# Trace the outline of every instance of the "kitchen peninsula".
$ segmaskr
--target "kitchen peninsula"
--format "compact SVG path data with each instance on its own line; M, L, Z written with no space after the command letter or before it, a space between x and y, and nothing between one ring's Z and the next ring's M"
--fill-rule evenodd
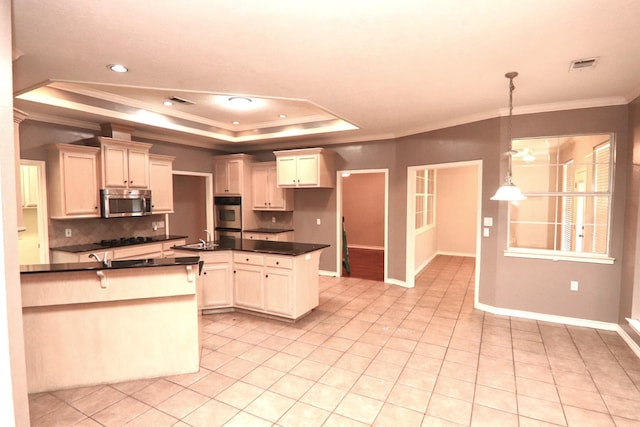
M30 393L96 384L120 382L153 377L195 372L199 369L199 332L195 282L199 271L200 261L197 256L132 260L34 265L21 267L21 281L24 334L28 387Z
M235 310L249 311L256 314L294 321L304 316L319 305L319 260L322 250L330 245L279 241L239 239L212 244L199 244L174 246L175 253L185 255L197 253L204 263L202 273L198 279L198 307L205 313Z

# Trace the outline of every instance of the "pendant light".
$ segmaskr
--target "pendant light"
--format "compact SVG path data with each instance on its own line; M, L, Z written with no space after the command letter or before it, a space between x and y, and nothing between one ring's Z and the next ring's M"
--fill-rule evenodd
M506 153L508 163L507 168L507 174L504 183L490 200L505 201L518 201L526 199L518 187L513 183L512 174L512 157L515 152L513 151L512 146L511 130L512 126L513 94L515 87L513 83L513 79L518 76L518 72L509 72L504 75L509 79L509 104L508 127L508 150Z

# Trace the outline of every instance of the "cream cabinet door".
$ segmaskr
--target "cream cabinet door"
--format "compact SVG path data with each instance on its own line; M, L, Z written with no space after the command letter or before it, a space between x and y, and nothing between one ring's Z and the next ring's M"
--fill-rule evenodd
M152 213L170 213L174 211L173 200L173 176L172 171L173 157L155 156L151 155L149 159L149 187L152 193Z
M262 166L254 166L252 172L252 182L253 204L253 209L260 210L268 209L270 200L269 195L269 171L268 167Z
M217 194L224 194L228 193L227 172L227 162L223 160L219 160L214 162L214 192Z
M127 148L117 145L113 146L109 145L103 148L104 180L104 186L111 188L127 188L128 184L128 171Z
M277 157L277 185L284 187L295 187L297 184L297 172L296 170L297 166L296 156L290 156L292 157L286 156L288 157Z
M263 268L259 266L243 265L236 265L234 268L234 305L250 309L259 310L264 310L262 273Z
M148 150L141 150L133 148L129 148L127 151L127 163L128 185L129 188L149 188L149 157Z
M198 305L203 309L212 308L230 307L232 303L231 289L229 285L231 282L231 267L230 263L222 263L208 264L205 262L201 276L201 297Z
M264 293L265 311L270 313L287 316L291 316L293 312L293 297L292 274L291 270L272 268L265 269L264 286Z
M64 190L62 193L64 210L64 214L68 216L100 216L99 205L99 191L98 187L97 162L96 156L90 153L68 152L62 153L62 179Z
M306 155L297 157L297 186L318 186L319 157L316 153L312 155Z
M234 159L227 162L227 182L228 192L232 194L241 194L242 190L242 182L243 164L242 160Z

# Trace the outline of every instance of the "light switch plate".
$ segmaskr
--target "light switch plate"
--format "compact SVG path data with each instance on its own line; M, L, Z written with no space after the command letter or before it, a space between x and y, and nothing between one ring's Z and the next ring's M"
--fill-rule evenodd
M483 221L483 225L486 227L490 227L493 226L493 218L491 217L484 217Z
M483 228L483 237L489 237L490 233L490 232L489 228L485 228L487 227Z

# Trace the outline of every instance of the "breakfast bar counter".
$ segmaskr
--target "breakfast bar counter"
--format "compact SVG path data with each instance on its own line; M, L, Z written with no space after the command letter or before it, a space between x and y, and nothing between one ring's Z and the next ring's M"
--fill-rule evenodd
M199 256L162 259L112 261L106 264L97 262L70 264L35 265L22 267L21 282L28 389L30 393L105 383L114 383L139 379L196 372L199 368L199 320L196 296L196 281L200 264Z

